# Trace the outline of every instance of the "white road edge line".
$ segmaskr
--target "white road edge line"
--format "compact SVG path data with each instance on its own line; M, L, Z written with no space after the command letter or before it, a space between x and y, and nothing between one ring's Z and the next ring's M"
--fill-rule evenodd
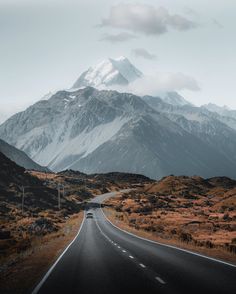
M139 236L129 232L123 229L122 229L115 225L108 219L100 205L100 208L104 216L109 223L114 227L125 233L137 238L147 241L151 243L153 243L161 246L170 248L185 252L190 254L198 256L203 258L208 259L215 262L221 263L225 265L231 266L232 267L236 267L236 265L216 259L212 257L210 257L197 253L184 249L176 247L172 245L169 245L157 242L157 241L150 240Z
M162 284L166 284L161 278L157 276L158 277L155 277L156 280Z
M39 283L34 289L32 292L32 294L37 294L40 289L47 279L55 267L63 256L67 251L71 245L72 245L79 235L82 229L85 219L85 211L84 213L83 220L81 224L78 232L74 239L71 242L62 253L58 258L47 272Z
M167 284L159 277L157 276L154 278L162 284ZM104 234L100 226L97 222L96 220L96 224L102 234L108 239L109 238L105 235L107 234ZM114 243L118 248L122 250L122 252L126 253L127 251L123 249L116 243ZM143 268L147 268L145 267L147 266L141 263L138 264ZM129 255L129 258L133 259L135 258L131 255ZM107 220L107 218L104 213L103 211L102 211L103 213L106 218ZM101 205L100 208L102 210L101 208ZM112 222L111 224L113 225ZM117 228L119 229L118 226ZM111 241L113 242L112 239ZM124 232L126 232L125 230Z

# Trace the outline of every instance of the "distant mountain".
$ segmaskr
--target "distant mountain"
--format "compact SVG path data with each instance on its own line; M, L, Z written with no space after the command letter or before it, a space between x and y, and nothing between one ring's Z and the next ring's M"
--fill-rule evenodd
M235 149L236 145L236 121L232 118L228 117L224 117L216 113L211 112L204 108L189 105L179 106L170 105L166 103L164 103L159 99L149 96L143 97L144 101L148 103L151 107L158 111L162 113L172 121L177 124L186 131L202 140L213 148L222 153L226 157L230 160L235 161L236 159Z
M161 95L160 96L161 99L165 102L172 105L179 106L189 105L194 106L183 97L176 92L167 92Z
M0 126L0 137L25 152L40 165L49 166L51 170L59 171L69 169L79 170L85 173L126 172L143 174L152 178L160 178L168 174L183 175L200 175L204 177L218 176L223 175L236 178L236 131L217 119L214 114L207 110L189 105L177 106L166 103L161 99L148 96L142 98L131 94L105 90L100 91L91 87L88 87L73 91L59 91L47 100L40 101L30 107L26 111L16 114Z
M80 75L79 79L75 83L71 89L76 89L83 88L89 86L96 88L100 90L109 90L111 89L116 90L118 86L127 86L136 80L141 78L145 75L138 69L125 57L121 55L121 57L114 59L110 58L101 62L94 66L89 68L89 69ZM185 105L193 105L184 98L176 92L163 92L158 96L165 102L174 105L182 106ZM46 95L47 99L51 97L51 96Z
M142 77L142 73L133 65L131 63L126 57L121 56L121 57L114 59L110 58L101 62L97 66L91 67L81 75L75 83L72 88L78 88L90 86L97 88L103 88L111 86L117 86L127 85L137 79Z
M218 113L218 114L222 116L229 117L236 119L236 110L231 110L229 107L225 106L221 107L215 104L209 103L210 104L206 104L201 107L204 108L212 112Z
M10 145L4 141L0 139L0 152L1 152L10 159L20 166L25 168L26 169L36 170L41 171L49 171L49 169L45 167L43 167L36 163L31 159L22 151Z

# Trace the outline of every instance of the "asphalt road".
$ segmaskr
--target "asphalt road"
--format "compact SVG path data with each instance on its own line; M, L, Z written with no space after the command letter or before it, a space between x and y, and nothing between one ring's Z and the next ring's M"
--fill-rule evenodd
M136 293L167 293L176 294L212 293L217 294L236 293L236 267L230 265L184 251L144 240L124 232L113 226L105 217L100 207L100 203L106 198L113 196L115 194L111 193L96 197L88 206L88 211L93 213L93 218L85 218L79 233L75 239L53 266L32 293L58 293L97 294Z

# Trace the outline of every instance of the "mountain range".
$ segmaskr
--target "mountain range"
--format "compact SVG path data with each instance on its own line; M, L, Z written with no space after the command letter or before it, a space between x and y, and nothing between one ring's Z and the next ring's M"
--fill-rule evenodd
M236 177L236 118L230 110L226 109L224 113L209 108L209 106L195 107L176 92L168 92L159 97L145 96L141 97L128 93L123 93L106 89L118 84L129 83L141 77L142 73L136 69L126 58L122 57L117 59L109 59L83 73L74 85L72 89L60 91L34 104L24 111L13 116L0 126L0 138L23 151L36 162L53 170L58 171L69 169L79 170L86 173L96 173L117 171L121 172L140 173L153 178L160 178L169 174L182 175L199 175L204 177L221 176Z

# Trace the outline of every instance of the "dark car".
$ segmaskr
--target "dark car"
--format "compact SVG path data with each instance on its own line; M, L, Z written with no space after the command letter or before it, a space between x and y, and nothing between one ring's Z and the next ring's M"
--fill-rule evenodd
M93 218L93 213L90 213L90 212L86 214L86 218Z

